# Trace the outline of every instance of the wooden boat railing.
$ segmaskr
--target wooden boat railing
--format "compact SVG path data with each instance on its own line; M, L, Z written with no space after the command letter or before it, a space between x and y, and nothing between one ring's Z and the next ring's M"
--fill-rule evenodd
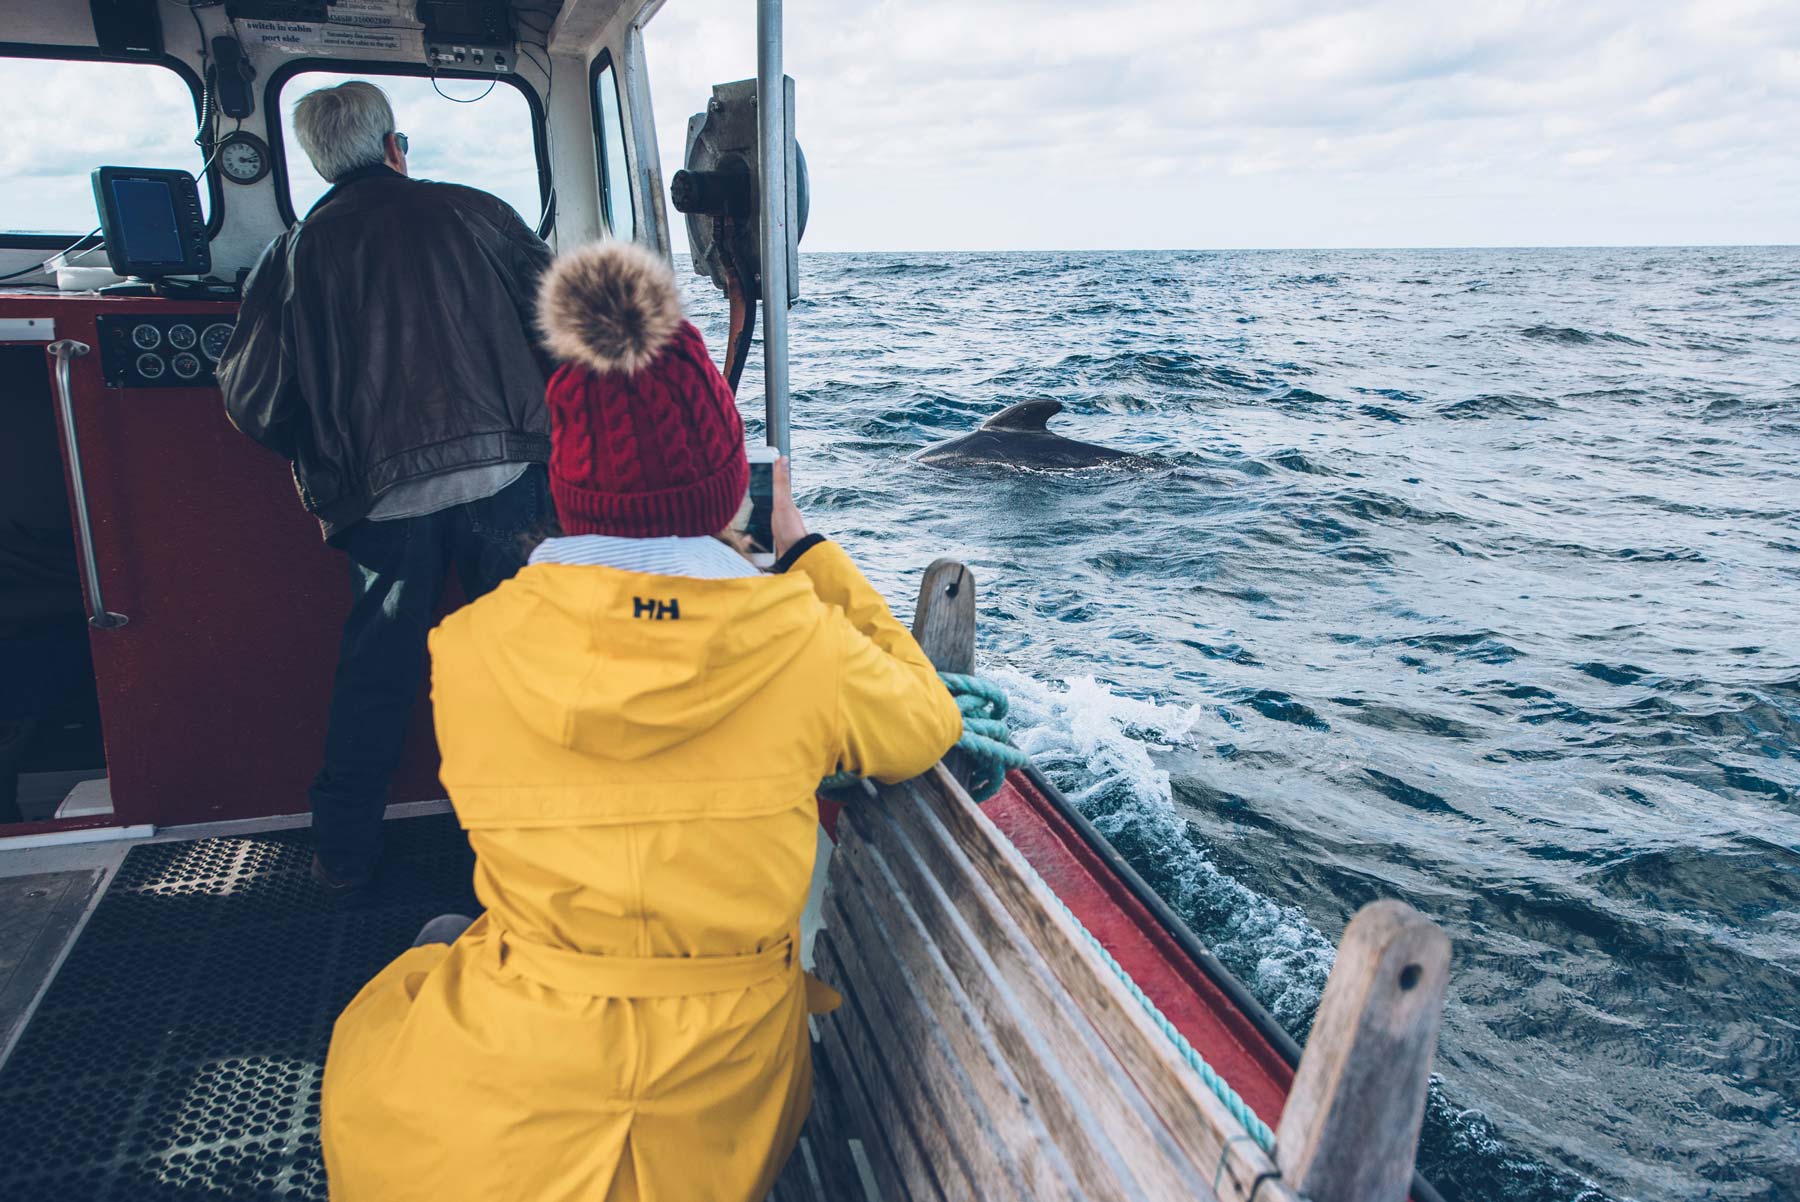
M815 1104L802 1151L775 1192L777 1202L806 1198L863 1199L870 1183L883 1202L1218 1199L1224 1202L1397 1202L1407 1196L1448 971L1448 940L1439 928L1399 901L1376 902L1348 926L1270 1153L1193 1069L1055 895L961 786L947 761L919 779L868 793L842 811L814 969L845 996L838 1011L815 1019ZM974 585L965 568L940 562L929 571L914 631L941 668L966 672L973 657Z

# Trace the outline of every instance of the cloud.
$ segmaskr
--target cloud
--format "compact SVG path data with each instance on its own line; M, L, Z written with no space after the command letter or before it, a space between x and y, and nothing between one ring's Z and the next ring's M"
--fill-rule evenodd
M304 214L329 186L311 167L293 136L292 105L308 91L358 78L374 81L385 91L394 110L397 128L409 136L408 170L415 177L477 186L507 200L535 230L541 215L540 189L529 104L519 90L501 83L493 87L461 79L438 82L429 79L364 73L306 72L291 77L282 90L282 120L293 204L297 213Z
M809 249L1184 247L1800 241L1800 159L1791 146L1800 122L1800 6L1789 0L1515 2L1484 6L1380 0L1213 5L1124 0L1106 5L1051 0L787 0L787 66L798 82L798 124L815 183ZM197 167L190 94L177 77L152 65L2 61L0 83L19 103L0 151L0 225L79 232L93 224L87 172L100 162ZM534 219L538 200L519 98L504 88L477 105L452 105L415 80L384 79L413 143L418 174L487 186ZM755 74L754 6L746 0L686 0L663 8L646 33L665 179L679 166L687 118L704 104L711 84ZM299 208L318 190L317 181L295 185Z
M203 156L193 141L197 120L191 91L178 75L157 65L0 58L0 90L32 102L15 104L0 146L0 228L79 235L99 222L89 180L93 168L103 164L200 170ZM389 93L399 127L412 137L410 165L414 175L480 186L511 202L535 228L541 209L529 105L518 91L503 84L484 94L484 84L445 80L441 92L474 103L455 103L439 94L428 79L383 75L308 72L291 77L282 94L283 126L295 208L303 214L326 188L292 138L292 105L305 91L351 78L372 78Z
M0 229L82 234L99 223L89 175L101 164L199 169L200 151L192 142L197 120L192 92L176 74L155 65L0 59L0 89L16 100L9 108L6 138L0 138Z
M786 60L798 83L800 132L814 173L818 247L1312 245L1530 242L1795 240L1800 176L1789 142L1800 121L1800 6L1751 0L1656 5L1613 1L1466 6L1374 0L1329 7L1287 0L1252 6L942 0L788 0ZM753 13L747 3L696 0L664 9L646 33L666 174L678 167L682 129L713 83L754 73ZM1608 199L1631 217L1607 220Z

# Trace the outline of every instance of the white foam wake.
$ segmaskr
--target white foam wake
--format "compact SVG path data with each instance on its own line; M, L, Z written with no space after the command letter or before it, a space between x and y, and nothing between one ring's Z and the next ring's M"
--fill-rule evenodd
M1143 876L1296 1038L1303 1038L1333 962L1334 948L1297 907L1275 903L1220 870L1210 859L1205 844L1175 806L1168 772L1156 766L1152 749L1183 746L1208 715L1204 709L1119 696L1090 676L1071 677L1051 685L1007 666L987 666L984 671L1006 690L1012 702L1012 737L1098 829L1117 845Z

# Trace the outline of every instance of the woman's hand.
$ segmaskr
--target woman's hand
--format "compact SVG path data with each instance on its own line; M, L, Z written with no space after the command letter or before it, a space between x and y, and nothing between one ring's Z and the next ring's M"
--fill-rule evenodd
M771 528L776 556L781 557L794 544L805 538L808 532L804 520L792 499L790 460L783 456L775 463L772 474L772 496Z

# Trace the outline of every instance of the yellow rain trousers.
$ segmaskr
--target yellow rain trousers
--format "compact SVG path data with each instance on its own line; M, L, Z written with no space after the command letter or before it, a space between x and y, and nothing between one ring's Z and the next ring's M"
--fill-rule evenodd
M798 925L814 863L817 781L841 767L893 782L926 770L960 735L960 713L916 644L838 546L817 542L785 574L714 580L644 575L593 566L537 564L445 620L431 636L432 690L444 783L477 854L476 889L488 911L455 943L407 950L355 996L335 1028L323 1082L323 1144L333 1202L761 1202L781 1170L810 1104L808 1013L836 1002L798 966Z

